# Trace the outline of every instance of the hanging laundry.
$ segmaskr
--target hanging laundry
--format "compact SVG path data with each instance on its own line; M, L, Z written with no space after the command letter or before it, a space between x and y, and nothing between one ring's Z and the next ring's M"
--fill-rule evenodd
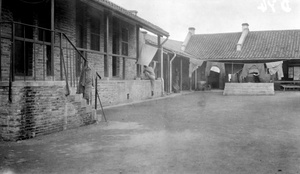
M81 73L79 82L77 90L77 93L80 94L82 93L83 94L83 98L89 101L92 97L92 86L94 86L95 72L87 62L85 62L83 66L83 68Z
M266 63L266 65L269 71L270 75L273 75L277 73L279 81L280 80L282 79L283 76L284 78L283 71L282 67L283 61L277 61L279 62L274 62Z
M253 74L254 73L258 75L262 78L266 77L265 76L265 68L264 64L260 63L261 64L244 64L244 66L240 76L243 78L247 77L249 74Z

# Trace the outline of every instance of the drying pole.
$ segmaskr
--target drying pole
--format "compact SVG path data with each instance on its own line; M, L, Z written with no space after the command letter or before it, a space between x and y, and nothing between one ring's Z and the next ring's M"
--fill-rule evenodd
M99 95L98 90L96 90L96 94L99 100L99 101L103 115L105 122L107 122L107 121L103 108L101 100ZM97 73L97 75L101 80L101 78ZM97 84L97 76L96 78L96 86Z

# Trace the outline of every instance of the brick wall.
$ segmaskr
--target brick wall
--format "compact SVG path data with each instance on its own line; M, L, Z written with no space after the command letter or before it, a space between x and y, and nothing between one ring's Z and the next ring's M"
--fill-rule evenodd
M120 80L115 80L113 81L102 81L98 84L98 88L99 92L102 102L103 106L109 106L123 103L127 103L144 100L150 97L151 97L151 88L150 81L148 80L128 80L124 81ZM160 97L161 95L161 81L157 80L155 82L154 97Z
M65 97L65 86L64 82L14 82L12 90L12 103L8 104L8 83L0 82L0 96L1 100L0 115L0 138L7 140L11 140L26 139L41 135L47 134L60 131L69 128L79 127L80 126L93 123L95 120L93 113L92 107L87 105L81 97L71 96Z
M94 107L95 103L94 101L95 97L93 89L92 105L86 105L86 100L82 99L82 95L73 93L67 97L65 95L65 82L49 82L14 82L12 90L12 104L8 103L8 82L0 82L0 139L9 140L15 140L33 138L33 137L56 132L66 129L74 128L94 123L100 116L96 117ZM150 80L129 80L127 81L100 81L98 87L101 100L103 106L109 106L124 103L128 103L148 99L151 95ZM155 85L154 97L161 97L161 82L156 80ZM98 100L98 107L100 110L100 104Z
M31 80L31 82L17 81L25 79L16 77L12 90L13 94L13 101L10 105L8 101L8 82L11 51L11 44L10 39L2 38L1 43L2 54L1 58L2 82L0 82L0 139L13 140L24 139L80 126L90 124L95 120L92 109L92 105L85 105L86 101L78 94L73 94L68 97L64 97L65 89L64 74L64 69L60 59L60 36L57 32L55 35L54 58L54 76L47 76L45 66L46 45L40 43L33 46L33 60L32 76L27 76L25 80ZM123 103L128 103L146 99L151 96L150 84L150 80L133 80L136 76L136 60L119 58L119 78L114 78L114 80L100 80L98 87L99 91L104 106L108 106ZM76 46L76 8L76 1L72 0L55 0L55 29L64 32L72 42ZM65 39L62 39L63 55L66 69L68 72L68 80L76 79L75 65L77 56L75 50L69 45ZM130 57L136 57L136 26L117 17L120 29L124 27L129 30L128 53ZM100 75L104 78L104 62L105 56L99 52L93 51L89 51L85 54L89 62ZM86 32L84 34L85 49L90 50L90 38L89 9L94 7L87 6L81 6L88 9L82 10L84 11ZM18 11L14 10L14 5L6 0L3 4L2 15L2 20L12 20L13 13ZM104 48L106 24L106 14L99 10L101 23L101 46L100 51L104 53ZM112 53L113 20L113 15L109 15L109 43L107 47L108 53ZM161 81L155 81L155 97L161 97ZM108 55L108 79L112 79L112 57ZM11 25L2 26L2 34L11 37ZM34 31L33 38L38 38L38 32ZM34 24L40 23L36 18ZM126 80L122 80L124 76L124 70ZM122 69L125 62L125 70Z

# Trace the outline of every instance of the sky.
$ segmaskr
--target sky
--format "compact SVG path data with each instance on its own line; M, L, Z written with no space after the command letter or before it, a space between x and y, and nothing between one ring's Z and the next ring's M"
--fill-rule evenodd
M162 28L170 34L169 38L174 40L183 41L188 33L188 28L192 27L196 28L195 33L198 34L223 33L234 32L240 32L242 29L242 23L249 23L249 31L277 30L300 29L300 0L109 0L112 2L128 10L138 10L138 16Z

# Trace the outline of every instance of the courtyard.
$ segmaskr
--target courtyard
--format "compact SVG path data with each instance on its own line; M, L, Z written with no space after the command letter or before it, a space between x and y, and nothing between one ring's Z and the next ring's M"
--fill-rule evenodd
M200 92L172 96L161 99L149 100L145 102L116 107L104 108L108 122L104 122L31 139L17 142L0 142L0 173L30 174L79 173L87 174L92 173L114 174L141 173L175 174L190 173L217 174L280 173L291 174L300 173L300 92L278 92L274 95L266 96L223 96L221 91Z

